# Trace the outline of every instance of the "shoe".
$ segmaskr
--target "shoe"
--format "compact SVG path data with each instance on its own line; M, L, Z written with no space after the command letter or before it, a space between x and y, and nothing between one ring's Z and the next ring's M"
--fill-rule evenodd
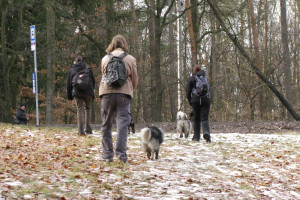
M108 162L113 162L113 158L102 158L103 161Z
M77 135L81 136L85 136L87 134L84 133L80 133Z
M194 138L192 138L192 141L197 141L198 143L200 139Z
M94 133L91 132L85 132L86 135L90 135Z
M204 134L203 137L206 141L207 143L211 143L211 138L209 134Z

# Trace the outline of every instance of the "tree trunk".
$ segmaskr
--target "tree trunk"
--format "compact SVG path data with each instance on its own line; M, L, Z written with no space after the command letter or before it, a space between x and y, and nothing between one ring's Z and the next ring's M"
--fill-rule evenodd
M133 40L134 52L137 64L137 69L139 78L138 89L138 90L141 94L142 103L143 111L143 118L146 123L149 119L148 108L147 97L145 92L144 79L142 75L142 70L140 64L140 56L138 40L139 40L138 35L137 19L135 11L134 0L130 0L130 4L132 12L133 26L134 37Z
M169 50L169 56L171 60L170 65L170 69L169 73L170 73L171 80L169 80L169 92L171 116L171 120L174 121L176 120L176 101L177 93L173 91L176 91L176 83L177 85L176 72L176 48L174 35L174 31L173 24L169 24L169 45L170 43ZM173 8L169 15L169 20L173 19ZM169 4L171 4L171 1L173 0L169 0Z
M241 54L245 57L256 74L260 77L263 82L267 84L267 85L278 98L281 102L288 110L294 118L295 120L300 121L300 115L294 110L292 106L289 102L277 89L264 75L261 71L256 65L254 61L253 61L245 50L241 45L236 36L232 34L226 26L218 11L216 7L213 3L212 0L207 0L215 15L223 29L226 33L227 35L234 44L239 50Z
M249 0L248 2L249 4L249 8L251 20L252 30L253 38L253 42L255 58L256 66L260 68L261 68L261 61L259 49L259 43L258 38L259 40L258 31L258 25L255 13L254 14L254 9L253 0ZM258 94L259 98L260 110L260 115L261 119L263 119L264 111L264 107L263 94L261 90L262 89L259 89Z
M286 1L284 0L280 0L281 14L281 36L283 48L283 57L284 73L285 75L284 79L285 83L285 88L286 98L289 102L291 99L290 87L291 81L290 60L288 42L288 36L286 10ZM289 121L291 118L291 117L288 113L287 116Z
M149 10L150 14L149 30L150 48L150 52L151 74L151 115L152 121L161 121L162 103L162 91L163 91L161 78L160 65L160 58L161 38L162 28L160 23L161 17L160 18L161 12L161 11L157 9L160 5L160 2L158 2L150 1L150 6ZM158 5L155 4L157 3Z
M53 8L52 1L47 0L45 3L46 9L46 22L47 42L47 69L46 90L46 124L49 124L48 125L53 123L53 116L52 118L53 110L53 103L55 84L55 67L54 60L55 36L55 16Z
M197 64L197 57L196 42L195 38L194 31L195 28L193 26L194 22L193 24L191 9L189 9L186 11L188 22L188 28L190 40L191 49L192 57L191 62L191 66L193 66ZM185 7L188 8L190 7L190 3L189 0L185 0Z
M3 87L4 89L3 94L4 98L4 102L2 102L2 120L6 122L9 122L11 118L10 109L11 111L11 100L10 81L10 67L8 63L7 49L6 30L6 21L7 7L6 5L2 7L1 14L2 12L1 21L1 37L2 57L2 63Z
M214 73L216 68L216 32L215 34L216 29L215 18L214 14L212 10L210 10L210 17L211 29L213 32L211 35L211 49L210 64L209 73L209 77L211 92L211 100L214 105L215 91L215 79L212 78L216 76L215 75Z

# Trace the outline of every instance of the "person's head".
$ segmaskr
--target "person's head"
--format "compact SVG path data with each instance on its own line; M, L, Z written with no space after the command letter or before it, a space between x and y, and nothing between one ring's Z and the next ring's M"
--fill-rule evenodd
M106 51L107 53L111 53L113 51L118 48L121 48L123 51L128 52L128 45L125 38L121 35L117 35L115 36L114 36L111 42L107 48Z
M20 109L25 110L26 108L24 103L20 103Z
M74 60L74 64L79 63L77 62L82 62L83 60L82 56L76 56Z
M198 72L199 71L203 70L202 69L200 65L197 64L193 66L193 74Z

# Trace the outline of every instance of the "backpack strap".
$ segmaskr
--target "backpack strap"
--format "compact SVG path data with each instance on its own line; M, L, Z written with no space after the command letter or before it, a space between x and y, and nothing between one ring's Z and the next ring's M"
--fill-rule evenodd
M125 51L124 53L123 53L119 56L118 57L122 59L128 55Z
M113 57L112 53L109 53L108 56L110 59Z

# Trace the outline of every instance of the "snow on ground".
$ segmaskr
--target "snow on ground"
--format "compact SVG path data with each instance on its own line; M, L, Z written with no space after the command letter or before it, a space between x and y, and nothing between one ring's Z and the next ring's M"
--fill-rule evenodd
M53 198L70 199L136 199L140 200L160 199L164 200L185 199L300 199L300 133L270 134L254 134L224 133L212 134L212 143L206 143L203 139L199 142L191 141L191 135L188 139L180 138L178 133L166 133L159 156L159 160L147 160L145 153L141 151L139 138L141 133L131 134L128 138L128 164L118 164L116 160L112 163L101 162L101 151L100 132L96 130L93 135L85 137L78 137L75 130L60 131L55 129L43 132L47 129L35 130L20 130L6 129L1 135L6 138L0 146L5 158L4 166L0 166L0 196L0 200L8 196L18 199L47 199L50 194ZM48 194L31 189L34 184L37 189L39 184ZM18 144L14 144L16 134L20 136ZM31 162L36 164L34 168L28 168ZM24 144L23 152L19 152L19 147ZM112 135L116 139L116 131ZM33 151L40 151L35 155ZM25 178L26 173L31 176ZM9 152L16 154L11 156ZM16 164L21 165L20 169Z
M197 142L191 142L191 138L187 139L179 139L177 134L168 134L161 148L160 157L159 161L152 161L148 160L139 166L132 165L130 168L133 172L133 177L129 182L127 187L125 183L121 188L124 194L135 199L184 199L188 198L201 199L300 199L300 134L277 135L257 134L246 134L232 133L230 134L220 134L212 135L212 143L208 144L203 141ZM139 134L129 136L131 140L138 141ZM130 155L130 159L136 160L135 155Z

